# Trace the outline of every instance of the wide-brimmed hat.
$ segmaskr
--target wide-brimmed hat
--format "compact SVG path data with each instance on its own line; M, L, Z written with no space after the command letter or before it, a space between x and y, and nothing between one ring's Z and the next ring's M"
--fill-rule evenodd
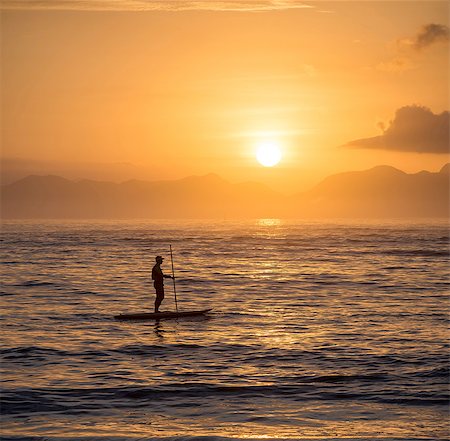
M164 258L163 257L158 255L158 257L157 255L155 259L156 261L160 260L164 260Z

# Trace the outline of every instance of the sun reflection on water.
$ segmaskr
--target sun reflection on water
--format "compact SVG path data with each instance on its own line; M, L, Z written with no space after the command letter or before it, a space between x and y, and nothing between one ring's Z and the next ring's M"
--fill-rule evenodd
M264 227L268 227L279 226L282 224L282 220L281 219L273 218L261 218L256 221L256 225Z

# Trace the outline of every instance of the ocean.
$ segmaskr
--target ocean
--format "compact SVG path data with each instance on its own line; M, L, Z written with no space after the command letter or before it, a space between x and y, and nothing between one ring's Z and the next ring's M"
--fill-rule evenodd
M448 356L449 230L446 221L322 222L265 219L249 221L152 221L70 222L4 221L2 228L2 311L1 324L2 440L216 440L257 438L272 439L356 439L435 440L448 438ZM214 308L207 316L155 322L118 322L112 316L125 312L152 312L155 292L150 277L155 255L164 255L163 272L171 274L169 244L172 248L179 310ZM172 280L167 280L163 311L175 310Z

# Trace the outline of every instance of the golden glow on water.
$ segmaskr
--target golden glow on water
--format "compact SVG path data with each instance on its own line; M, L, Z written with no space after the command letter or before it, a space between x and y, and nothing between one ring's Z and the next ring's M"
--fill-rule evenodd
M258 219L256 222L257 225L265 227L270 227L279 226L282 224L282 220L280 219L272 218L274 219Z
M260 422L247 422L237 423L233 421L218 422L215 418L202 417L200 422L196 417L187 415L175 421L168 416L154 413L146 414L145 410L123 411L118 422L117 416L111 417L105 416L93 423L89 418L80 416L68 426L57 422L53 429L49 429L44 418L28 430L24 430L19 422L2 425L3 431L22 436L31 436L44 427L47 436L61 436L77 438L83 436L154 437L158 436L175 437L187 430L196 436L216 436L251 439L304 439L357 438L363 440L394 438L405 439L421 437L425 439L435 436L439 439L439 433L424 424L424 420L439 426L439 417L431 411L411 409L407 415L401 406L379 406L368 403L358 408L348 404L339 409L328 409L316 404L299 404L295 412L269 400L265 404L268 410L259 416ZM348 421L349 412L359 412L362 418L358 421ZM223 403L223 412L233 412L233 400ZM328 414L329 421L318 424L317 419L327 410L332 412ZM375 417L381 414L395 418L390 421L387 417L381 427ZM266 418L273 418L278 423L272 426L264 424ZM270 410L271 405L277 407L276 411ZM260 407L261 403L254 402L254 405ZM445 411L440 418L445 418Z
M40 411L31 411L26 418L4 418L3 431L22 436L45 432L49 436L175 436L188 430L196 435L253 438L351 437L372 438L445 437L446 408L433 404L409 405L441 393L435 372L444 357L447 334L444 311L443 275L447 270L446 242L447 226L419 225L334 225L295 223L270 218L241 223L191 223L179 224L141 223L93 224L34 228L25 224L6 228L5 242L11 264L5 264L4 282L2 338L6 349L2 379ZM164 243L174 239L179 308L187 310L207 305L215 309L209 317L193 320L128 323L115 322L111 317L119 312L151 310L154 297L149 275L155 254L164 254ZM174 309L171 285L167 285L164 310ZM61 405L84 410L75 416L52 408Z

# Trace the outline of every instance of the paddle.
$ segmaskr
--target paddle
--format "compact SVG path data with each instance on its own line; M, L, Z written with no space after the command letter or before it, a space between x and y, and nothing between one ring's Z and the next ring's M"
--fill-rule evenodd
M169 245L170 247L171 262L172 270L172 276L174 291L175 302L176 308L177 314L178 312L177 300L176 289L176 285L175 281L174 270L173 257L171 244Z

